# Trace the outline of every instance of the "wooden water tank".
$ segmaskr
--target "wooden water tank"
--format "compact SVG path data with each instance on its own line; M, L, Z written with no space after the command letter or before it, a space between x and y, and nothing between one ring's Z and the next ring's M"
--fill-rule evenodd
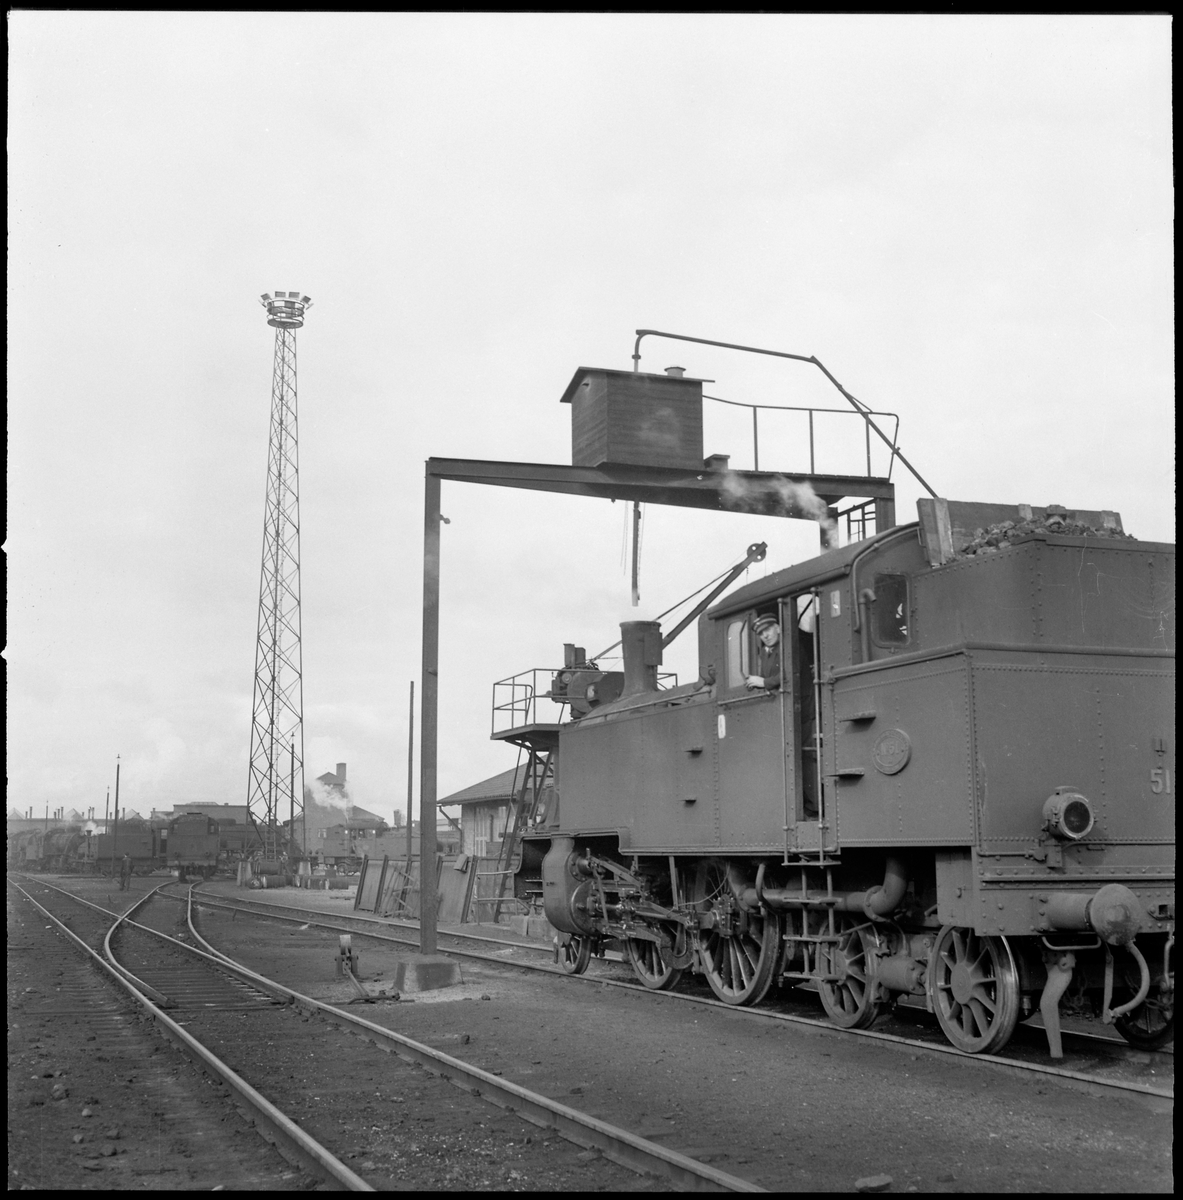
M560 400L572 405L572 465L597 467L607 463L647 465L699 470L703 469L702 380L659 374L579 367Z

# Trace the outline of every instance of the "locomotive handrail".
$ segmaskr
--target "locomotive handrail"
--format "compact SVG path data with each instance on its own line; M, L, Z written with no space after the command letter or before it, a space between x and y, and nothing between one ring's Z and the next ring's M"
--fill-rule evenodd
M866 663L860 663L829 669L825 680L839 680L872 672L980 651L1012 652L1046 654L1098 655L1173 660L1176 656L1174 649L1103 647L1027 642L1002 643L968 641L904 654L896 655Z
M717 699L716 703L721 707L727 707L747 703L756 703L777 697L779 689L761 689L760 691L728 698Z

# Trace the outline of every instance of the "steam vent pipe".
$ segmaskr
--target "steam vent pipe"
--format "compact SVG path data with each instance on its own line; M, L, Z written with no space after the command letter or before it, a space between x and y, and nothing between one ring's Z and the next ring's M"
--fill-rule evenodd
M660 623L655 621L633 621L621 623L624 682L621 698L658 690L657 679L657 669L662 663L662 643Z

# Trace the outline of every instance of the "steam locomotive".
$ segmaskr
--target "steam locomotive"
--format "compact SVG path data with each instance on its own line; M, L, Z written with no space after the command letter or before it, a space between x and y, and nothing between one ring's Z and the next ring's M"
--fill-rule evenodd
M245 830L231 822L223 829L218 821L204 814L187 813L167 820L132 820L122 823L117 833L92 833L77 825L59 826L45 831L33 829L18 835L9 846L9 865L17 869L59 872L116 872L125 854L131 859L133 872L143 875L160 868L177 869L183 877L197 875L208 879L233 851L243 852Z
M777 984L814 986L832 1023L864 1028L901 995L925 1002L953 1046L970 1053L1000 1051L1020 1020L1041 1013L1053 1058L1061 1056L1060 1010L1097 1013L1133 1045L1153 1048L1173 1038L1174 546L1127 538L1115 514L925 500L917 523L896 527L748 584L706 610L698 622L700 679L664 690L657 685L663 639L655 621L624 623L622 675L579 661L554 676L551 695L569 702L569 721L515 731L519 744L547 745L556 784L544 818L524 835L515 892L538 898L560 938L563 969L577 973L611 941L622 946L638 979L649 989L671 989L692 970L728 1005L755 1005ZM780 635L772 668L764 628L775 623Z

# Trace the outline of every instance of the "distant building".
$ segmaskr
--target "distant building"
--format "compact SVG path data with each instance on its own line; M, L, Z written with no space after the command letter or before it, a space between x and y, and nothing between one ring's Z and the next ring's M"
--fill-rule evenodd
M305 801L304 818L310 850L317 839L323 839L327 830L337 827L347 828L358 836L372 836L387 831L390 827L383 817L357 805L351 806L348 815L345 809L318 803L309 793ZM301 821L297 816L297 828Z
M223 803L190 802L186 803L174 804L170 812L154 811L153 817L159 816L165 819L169 819L190 813L206 815L222 823L232 823L246 826L249 822L249 811L247 805Z
M44 815L36 816L20 813L14 808L7 813L7 834L10 839L28 830L41 829L56 827L62 824L61 820L51 816L47 819Z
M525 765L503 772L455 793L439 801L440 808L460 806L461 851L477 857L492 857L498 854L503 839L511 829L513 806L524 779Z
M335 772L327 772L317 777L315 781L322 786L330 799L334 801L339 799L344 810L347 823L350 818L353 805L348 791L346 777L347 763L337 763ZM308 795L308 790L306 789L305 801L307 807Z

